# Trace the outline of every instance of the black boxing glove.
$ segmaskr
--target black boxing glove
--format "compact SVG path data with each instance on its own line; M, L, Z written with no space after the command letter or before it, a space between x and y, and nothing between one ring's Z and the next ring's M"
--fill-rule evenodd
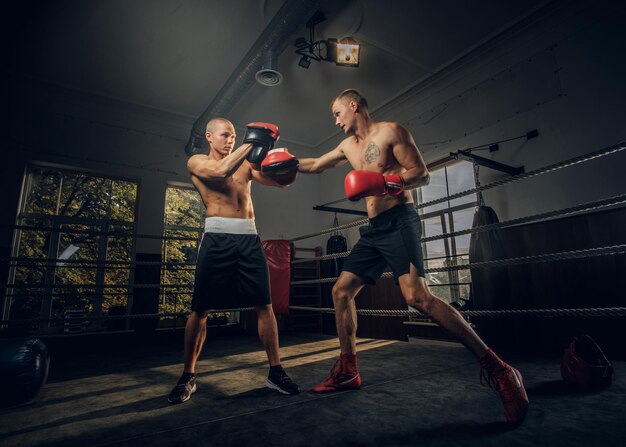
M245 144L252 144L253 147L246 157L253 169L260 170L261 166L261 163L270 149L272 149L279 137L278 127L274 124L262 122L254 122L248 124L246 133L243 142Z

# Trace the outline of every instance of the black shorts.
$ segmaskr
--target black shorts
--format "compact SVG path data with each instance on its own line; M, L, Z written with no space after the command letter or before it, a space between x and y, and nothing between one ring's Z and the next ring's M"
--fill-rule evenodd
M390 266L396 280L400 276L409 272L412 263L415 267L419 276L425 277L421 244L421 237L422 231L420 218L413 204L403 204L394 207L372 218L368 226L361 228L361 237L344 262L343 271L348 271L358 276L367 284L374 284L388 265Z
M259 236L254 234L205 233L200 246L196 268L194 289L191 310L199 312L209 309L225 309L271 304L267 264Z

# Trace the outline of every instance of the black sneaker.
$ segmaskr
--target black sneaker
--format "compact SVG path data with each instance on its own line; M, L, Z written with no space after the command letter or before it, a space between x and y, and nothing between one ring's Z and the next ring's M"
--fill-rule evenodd
M168 398L168 402L175 404L183 403L190 399L192 395L197 390L196 383L196 379L195 375L185 380L182 377L171 392Z
M283 394L292 395L299 394L300 391L298 385L291 380L291 379L283 369L279 371L274 372L270 371L267 381L267 387L278 391Z

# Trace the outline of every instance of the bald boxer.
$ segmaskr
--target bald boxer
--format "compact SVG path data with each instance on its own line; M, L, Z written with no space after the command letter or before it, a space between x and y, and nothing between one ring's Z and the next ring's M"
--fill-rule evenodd
M342 129L346 137L336 148L318 158L300 159L299 171L305 173L319 173L348 162L355 169L347 175L344 185L347 197L351 200L365 199L369 221L369 226L344 262L343 269L332 290L340 348L340 357L335 363L328 378L313 388L314 392L321 393L360 388L362 380L358 371L355 337L357 326L354 298L365 284L374 284L385 268L390 266L408 305L427 315L440 326L446 329L468 348L477 358L489 384L500 393L507 421L512 424L520 424L525 417L529 403L520 372L502 361L479 337L457 311L444 301L432 294L426 282L421 247L421 224L409 190L427 185L429 181L429 172L410 132L398 123L373 121L369 114L367 101L357 90L347 89L334 99L330 107L336 124Z
M206 324L209 310L254 306L257 315L259 336L268 358L270 367L266 385L282 393L291 395L299 393L299 389L282 368L280 359L277 326L270 299L267 265L255 225L253 205L251 198L251 180L269 186L286 187L294 181L298 162L287 150L277 151L273 147L279 136L278 127L270 123L249 123L242 145L233 151L236 136L233 124L225 118L214 118L207 123L206 136L210 149L209 154L198 154L190 157L187 164L193 184L199 193L206 208L205 230L199 250L191 309L185 328L184 343L184 371L168 398L170 403L186 402L196 390L196 364L206 336ZM270 166L267 173L261 171Z

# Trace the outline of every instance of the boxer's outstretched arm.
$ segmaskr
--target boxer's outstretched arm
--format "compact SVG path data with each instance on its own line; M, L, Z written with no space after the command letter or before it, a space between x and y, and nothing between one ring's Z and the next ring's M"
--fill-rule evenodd
M203 180L222 180L231 176L241 165L253 146L250 144L243 144L221 160L210 159L208 155L200 154L194 155L189 158L187 162L188 171L195 176Z
M343 165L348 161L340 145L329 152L317 158L300 158L299 161L300 162L298 170L303 173L320 173L332 168Z

